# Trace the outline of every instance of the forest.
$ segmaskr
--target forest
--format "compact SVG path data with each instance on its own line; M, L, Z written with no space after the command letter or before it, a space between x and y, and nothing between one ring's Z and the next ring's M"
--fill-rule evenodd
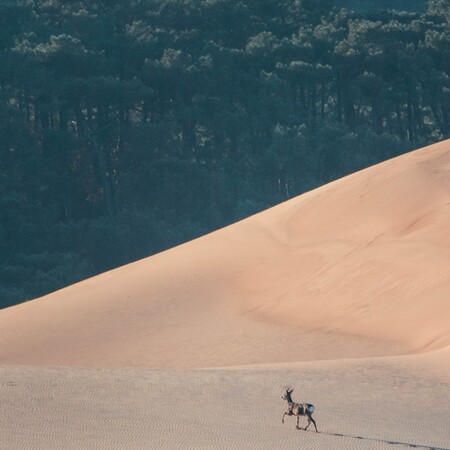
M359 0L74 0L19 0L0 3L0 308L31 299L102 272L161 251L217 229L342 176L414 149L450 137L450 0L367 2L363 9ZM375 2L387 7L395 2L395 9L374 8Z
M427 10L428 0L337 0L333 3L336 6L349 9L358 12L369 12L383 10L394 10L412 12L424 12Z

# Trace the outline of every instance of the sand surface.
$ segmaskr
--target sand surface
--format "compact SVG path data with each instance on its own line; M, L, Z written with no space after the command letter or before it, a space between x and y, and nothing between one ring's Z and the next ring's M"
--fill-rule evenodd
M36 300L0 311L0 448L303 448L307 449L362 448L450 448L450 142L445 141L350 175L229 227L163 253L111 271ZM320 434L295 430L295 418L280 424L286 403L280 399L285 385L295 386L294 400L314 403Z
M450 393L449 384L424 374L419 374L391 359L375 359L327 361L241 369L179 370L65 368L3 366L0 370L2 407L0 411L0 448L17 449L194 449L355 449L450 448ZM296 418L286 417L283 425L281 419L286 407L281 397L285 384L296 386L292 397L315 403L316 409L314 414L320 433L295 430Z

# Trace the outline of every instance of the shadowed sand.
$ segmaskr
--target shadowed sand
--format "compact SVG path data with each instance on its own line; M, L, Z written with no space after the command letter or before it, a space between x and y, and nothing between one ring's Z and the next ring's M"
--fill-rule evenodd
M160 254L101 275L39 299L0 311L0 394L8 406L2 408L1 427L10 431L0 437L0 443L10 448L57 448L62 438L66 448L150 448L202 448L276 448L282 438L283 448L298 448L299 442L306 448L390 448L405 446L450 448L448 425L450 364L450 141L444 141L348 176L209 235ZM285 383L297 386L293 399L319 405L315 415L321 434L294 432L294 423L280 425L285 406L280 397ZM79 445L70 447L68 439L77 436ZM33 414L26 409L27 400L31 402Z

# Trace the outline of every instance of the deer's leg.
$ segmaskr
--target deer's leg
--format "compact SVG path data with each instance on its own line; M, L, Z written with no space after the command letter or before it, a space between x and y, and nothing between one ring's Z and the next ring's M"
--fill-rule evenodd
M309 418L308 419L308 423L306 427L305 428L306 431L310 425L311 422Z
M289 414L285 412L283 415L282 419L282 423L284 423L284 416Z
M314 420L310 414L308 414L308 423L309 421L308 425L309 427L310 422L310 420L313 424L315 428L315 431L318 432L315 420Z
M300 429L299 424L299 417L297 414L297 422L296 429Z

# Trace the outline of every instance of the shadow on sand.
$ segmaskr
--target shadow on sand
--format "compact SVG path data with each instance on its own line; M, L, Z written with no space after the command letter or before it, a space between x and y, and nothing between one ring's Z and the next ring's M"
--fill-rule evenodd
M323 431L319 431L319 434L323 434L333 436L344 437L361 440L368 441L384 443L389 444L395 446L404 446L412 448L424 449L431 450L450 450L447 448L411 443L392 440L386 440L382 439L365 437L356 435L345 434L341 433L335 433ZM312 430L307 430L301 429L301 431L311 432L312 433L316 433Z

